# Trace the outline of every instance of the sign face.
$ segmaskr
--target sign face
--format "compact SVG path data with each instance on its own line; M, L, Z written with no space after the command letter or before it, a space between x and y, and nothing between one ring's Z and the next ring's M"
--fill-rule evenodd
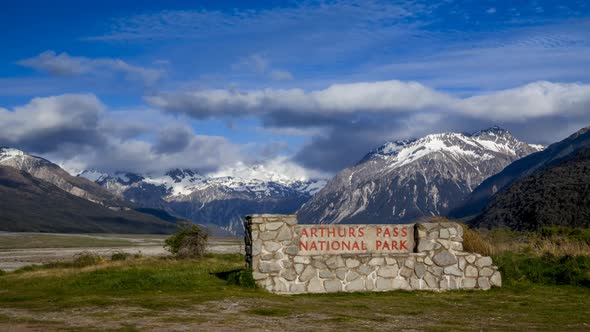
M298 236L297 241L300 255L344 254L375 253L408 253L413 252L414 246L414 224L396 225L385 225L297 225L296 230Z

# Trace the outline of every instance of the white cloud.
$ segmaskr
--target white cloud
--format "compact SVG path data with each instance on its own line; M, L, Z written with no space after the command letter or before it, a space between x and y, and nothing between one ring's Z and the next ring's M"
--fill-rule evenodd
M300 89L279 90L271 89L243 91L229 90L202 90L193 92L164 94L146 97L147 102L168 111L184 113L197 118L283 114L287 112L303 115L327 116L331 115L379 112L388 113L404 113L434 111L453 114L461 114L482 119L516 121L553 115L578 115L590 107L590 85L579 84L554 83L542 81L531 83L521 87L461 98L431 89L417 82L382 81L331 85L325 89L307 92Z
M131 65L121 59L101 58L93 59L85 57L75 56L71 56L64 52L60 54L56 54L56 52L50 50L42 53L34 57L18 61L18 64L38 70L47 72L53 75L63 76L84 75L88 74L99 75L104 75L105 71L117 74L122 74L126 80L137 80L147 85L152 85L161 79L164 75L164 70L148 68Z

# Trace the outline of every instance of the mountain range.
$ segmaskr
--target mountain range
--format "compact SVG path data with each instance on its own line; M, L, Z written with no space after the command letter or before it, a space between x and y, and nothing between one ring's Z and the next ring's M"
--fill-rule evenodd
M524 143L503 129L496 126L488 129L469 134L459 133L445 133L428 135L420 139L390 142L370 152L355 165L340 172L317 194L298 211L298 218L302 223L405 223L427 216L444 215L461 202L484 180L500 171L511 162L543 149L542 146Z

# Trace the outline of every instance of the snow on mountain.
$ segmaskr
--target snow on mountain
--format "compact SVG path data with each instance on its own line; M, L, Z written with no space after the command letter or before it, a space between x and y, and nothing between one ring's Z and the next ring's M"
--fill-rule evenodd
M299 220L308 223L347 223L352 222L367 223L382 223L407 222L424 216L445 214L486 178L498 172L513 161L540 150L540 146L527 144L518 140L507 131L497 126L470 134L452 133L432 134L419 139L389 142L368 153L358 164L339 173L316 195L298 211Z
M253 213L293 213L325 185L326 181L322 179L308 179L296 169L282 170L277 171L268 165L260 164L250 165L238 164L233 167L224 168L214 173L204 174L188 169L174 169L162 174L136 174L127 172L103 173L91 170L82 172L78 175L94 181L113 193L121 196L142 207L163 209L172 214L204 224L213 224L233 233L242 233L242 220L245 215Z

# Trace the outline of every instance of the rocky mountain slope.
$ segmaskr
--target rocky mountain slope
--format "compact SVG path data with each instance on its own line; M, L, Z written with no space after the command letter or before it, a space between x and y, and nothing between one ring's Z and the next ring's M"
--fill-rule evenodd
M0 230L7 231L82 233L169 233L176 228L175 222L167 222L153 216L132 210L126 210L116 211L65 191L55 185L16 168L0 165Z
M590 126L580 130L562 141L552 144L544 150L530 155L514 162L497 174L487 179L480 185L455 209L450 213L450 217L461 218L478 215L491 200L493 195L505 188L518 179L531 175L539 169L553 165L573 156L579 151L590 146Z
M109 174L91 171L84 171L80 175L101 185L112 193L119 195L141 207L162 209L170 213L202 224L213 225L233 234L239 234L243 232L242 226L244 215L256 213L293 213L326 183L322 180L295 180L264 168L262 165L248 166L242 165L240 170L232 172L241 176L225 176L203 175L191 170L175 169L159 175L142 175L131 173L122 173Z
M542 147L521 142L504 129L493 127L472 134L448 133L429 135L417 140L390 142L372 151L356 165L340 172L317 194L298 211L299 221L307 223L402 223L411 221L424 216L443 215L447 213L460 202L476 187L488 177L500 171L507 165L516 160L542 149Z
M129 207L127 203L95 183L84 178L73 176L57 165L45 159L30 155L20 150L9 148L0 148L0 165L12 167L28 173L35 177L53 184L59 188L71 194L102 205L113 208L118 208Z
M530 175L519 178L493 196L481 215L473 221L474 226L491 228L501 226L523 231L536 231L545 226L590 227L590 147L575 150L569 158L563 158L544 167L539 168Z

